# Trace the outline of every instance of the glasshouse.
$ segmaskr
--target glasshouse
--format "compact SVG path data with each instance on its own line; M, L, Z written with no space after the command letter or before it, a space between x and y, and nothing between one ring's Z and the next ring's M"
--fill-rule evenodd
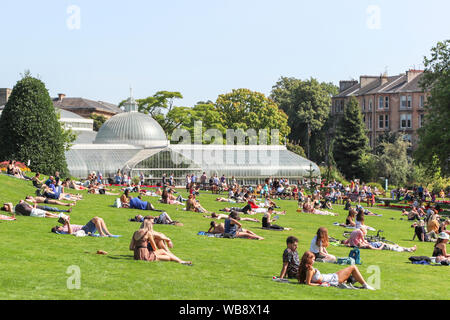
M133 177L143 174L147 183L152 184L160 180L163 173L168 175L173 174L177 184L183 184L186 175L194 173L200 175L204 172L209 176L215 175L219 176L224 175L229 178L234 177L242 184L255 184L263 182L265 178L272 176L287 178L293 181L320 175L320 170L316 164L290 151L283 145L234 145L212 144L208 145L196 144L170 144L161 125L150 116L137 111L137 105L133 98L129 98L124 107L125 112L115 115L104 123L97 134L91 129L88 133L84 127L72 148L65 153L71 175L78 178L86 178L91 171L100 172L104 178L113 177L119 169Z

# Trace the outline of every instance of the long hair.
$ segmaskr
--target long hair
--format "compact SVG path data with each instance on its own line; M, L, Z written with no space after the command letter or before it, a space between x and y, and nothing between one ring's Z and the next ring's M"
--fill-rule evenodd
M360 211L359 211L356 217L356 220L362 223L364 223L365 219L364 216L364 212Z
M302 257L299 266L298 273L297 277L300 284L302 284L306 283L306 277L307 271L314 269L312 268L314 262L313 259L316 256L310 251L306 251Z
M322 246L326 248L329 245L328 232L327 228L323 227L322 227L318 229L317 234L316 245L320 247L320 243L322 243Z

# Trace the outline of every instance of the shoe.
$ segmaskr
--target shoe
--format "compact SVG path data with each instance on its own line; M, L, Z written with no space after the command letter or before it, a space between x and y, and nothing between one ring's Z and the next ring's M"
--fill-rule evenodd
M340 283L338 286L338 288L343 289L350 289L350 288L347 284L343 283Z
M363 289L373 290L377 290L376 289L372 287L366 283L366 284L363 285Z

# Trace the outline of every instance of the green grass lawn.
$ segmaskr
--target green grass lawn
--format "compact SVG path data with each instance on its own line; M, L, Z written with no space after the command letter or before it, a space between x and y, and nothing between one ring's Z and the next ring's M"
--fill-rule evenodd
M367 270L370 265L380 266L381 274L381 289L377 291L361 290L347 290L299 285L292 281L288 284L273 282L271 277L280 273L286 238L291 234L299 238L299 255L309 249L311 240L319 227L324 226L328 228L330 236L341 239L344 228L333 226L333 222L344 222L346 215L342 206L335 206L338 217L318 216L296 212L296 201L276 201L288 215L280 217L279 224L294 230L281 232L262 230L259 223L243 222L243 226L264 237L263 241L239 239L222 239L197 236L197 231L207 231L210 220L203 218L201 213L188 213L175 206L159 204L155 197L147 197L156 207L166 210L173 219L184 223L183 227L156 225L155 230L162 232L172 238L175 246L173 252L182 259L193 261L194 266L190 267L171 262L154 262L134 261L132 252L128 250L131 235L140 225L127 220L142 211L112 208L115 196L97 195L88 195L83 191L84 200L78 202L71 215L71 223L76 224L85 224L94 216L102 217L113 234L120 234L122 238L80 238L70 235L57 235L50 232L51 227L57 224L57 220L17 216L17 221L0 221L0 261L2 268L0 279L0 299L220 299L233 300L248 299L252 300L325 299L449 299L450 271L449 267L412 265L407 258L413 254L388 251L361 250L362 264L359 268L366 279L372 275ZM400 220L400 211L374 208L373 212L382 213L383 217L366 217L366 224L385 231L385 236L403 246L419 245L415 255L432 255L433 243L412 242L413 229L410 222ZM0 180L0 201L16 203L36 190L30 183L1 175ZM81 273L81 286L79 290L67 288L67 268L74 265L79 266ZM225 207L225 203L214 202L216 196L203 192L199 197L203 206L212 211ZM316 263L316 267L323 273L333 272L344 267L340 265ZM329 252L339 257L347 256L351 248L330 246ZM107 256L95 254L98 249L109 252Z

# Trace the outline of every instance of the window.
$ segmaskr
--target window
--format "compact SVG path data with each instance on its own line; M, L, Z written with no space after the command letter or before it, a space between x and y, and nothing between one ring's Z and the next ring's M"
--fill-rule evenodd
M366 109L366 105L365 100L363 97L362 103L363 111L367 110Z
M403 140L406 141L412 142L410 141L412 141L412 137L411 134L407 134L403 136Z
M385 109L389 109L389 98L387 95L385 98Z
M388 129L389 127L389 116L387 115L385 115L385 129Z
M425 115L424 114L420 114L419 117L419 127L422 127L424 124Z
M424 106L424 97L422 94L420 97L419 107L423 108Z
M383 129L384 121L384 117L385 116L381 115L379 117L379 128L382 129Z
M371 98L369 101L369 111L371 111L372 110L373 102Z
M371 129L372 129L372 114L368 114L368 128Z
M401 96L401 101L400 108L405 108L407 107L407 103L406 96Z
M400 120L400 128L402 129L411 128L411 114L402 114Z
M412 96L409 95L407 99L407 107L410 108L412 107Z
M381 109L383 108L383 102L384 100L382 96L380 96L379 99L378 108Z

